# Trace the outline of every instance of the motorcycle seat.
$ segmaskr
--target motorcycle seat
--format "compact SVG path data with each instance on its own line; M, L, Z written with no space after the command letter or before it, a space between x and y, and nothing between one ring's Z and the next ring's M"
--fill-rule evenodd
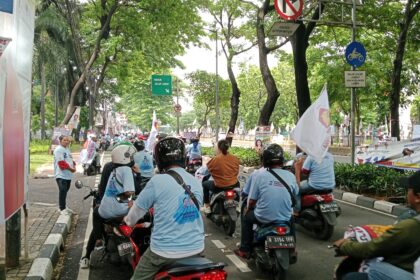
M312 189L307 192L302 193L302 195L306 195L321 194L329 194L333 192L333 189L318 190Z
M124 217L122 216L123 217L118 217L110 219L105 220L104 223L112 226L117 226L121 224L123 220Z
M190 257L188 258L180 259L168 265L163 267L159 272L166 271L171 275L176 276L183 275L189 272L195 272L214 269L221 269L226 265L223 263L215 263L210 260L203 257Z

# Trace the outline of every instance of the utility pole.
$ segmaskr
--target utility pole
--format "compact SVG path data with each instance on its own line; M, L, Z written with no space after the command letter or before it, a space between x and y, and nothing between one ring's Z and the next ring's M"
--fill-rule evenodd
M355 87L352 87L351 90L351 160L353 166L355 163L355 106L356 92ZM356 41L355 40L356 34L356 0L352 0L352 5L353 3L352 10L352 42ZM356 66L352 65L352 71L355 71L355 67Z
M56 77L56 81L55 96L55 127L58 127L58 97L59 93L58 95L59 80L59 75L57 75L58 77Z
M176 78L176 103L178 106L179 102L179 91L178 82L178 78ZM180 112L176 112L178 111L174 112L176 113L177 121L177 136L181 135L180 134L179 118Z
M215 39L216 43L216 89L215 100L216 118L216 142L218 142L218 136L220 124L219 104L219 98L218 93L219 89L218 72L218 35L217 28L215 28L216 40Z

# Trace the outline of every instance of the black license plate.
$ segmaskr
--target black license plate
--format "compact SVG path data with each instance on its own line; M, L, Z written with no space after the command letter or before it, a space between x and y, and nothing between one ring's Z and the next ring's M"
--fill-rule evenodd
M227 208L234 207L236 208L238 204L239 203L235 200L227 200L229 201L224 201L224 206Z
M120 244L117 246L118 248L119 255L122 256L129 254L133 252L133 248L131 243L130 242L126 242L121 244Z
M320 204L320 208L321 212L325 213L334 212L338 212L339 210L339 206L335 203L331 203L327 204Z
M293 236L267 236L266 241L266 246L268 249L285 248L289 249L294 248L295 248L295 240Z

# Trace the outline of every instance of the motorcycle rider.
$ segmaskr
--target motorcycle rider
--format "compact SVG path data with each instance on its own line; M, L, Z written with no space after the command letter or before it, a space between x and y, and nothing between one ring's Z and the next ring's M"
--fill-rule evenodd
M137 166L139 166L140 170L140 174L143 179L142 180L148 181L154 175L154 171L153 158L150 152L145 151L145 145L144 141L140 140L138 140L134 142L134 147L135 147L137 151L134 155L134 160Z
M197 137L192 137L190 140L191 143L187 146L186 150L187 154L187 161L186 159L187 165L190 159L201 158L202 156L201 148L201 144L199 142L199 138Z
M297 198L297 202L295 208L295 215L299 212L301 208L301 199L300 201L301 194L307 193L315 191L325 191L332 190L335 186L334 159L331 153L327 152L324 157L321 163L317 162L313 157L309 155L305 158L301 156L295 163L295 172L296 180L299 186L299 194ZM308 176L308 180L301 181L301 173Z
M214 180L207 180L202 183L204 195L204 212L207 214L211 213L210 204L210 191L215 192L222 191L220 190L234 188L240 186L237 178L239 173L239 159L233 155L228 152L229 146L229 142L224 139L218 141L217 146L216 152L216 156L211 159L207 164L207 167L213 179Z
M132 173L132 167L135 166L133 156L136 151L132 145L119 145L113 149L111 156L114 167L112 173L109 177L104 196L101 201L100 205L93 210L93 226L86 249L86 254L82 258L80 262L81 268L88 268L90 264L90 256L95 246L95 242L103 237L103 223L107 220L118 218L125 216L132 204L129 198L134 194L135 190L134 181ZM118 202L117 197L118 197L124 202Z
M356 242L345 239L340 239L334 243L340 254L361 259L373 259L367 261L368 271L361 273L360 272L347 274L343 279L350 280L355 279L378 280L413 280L414 276L413 272L414 266L414 262L420 257L420 170L418 171L410 177L401 179L401 185L407 189L407 201L410 207L417 212L417 216L402 220L379 237L369 242L361 243ZM383 257L383 261L379 262L374 258Z
M130 226L134 226L138 220L142 218L150 208L154 207L154 223L150 246L141 258L131 279L140 280L152 279L155 274L164 266L168 265L179 259L199 254L204 250L204 230L202 217L199 212L198 208L202 203L202 189L198 181L184 169L185 159L185 144L180 140L173 137L167 137L156 143L153 155L160 173L152 177L134 203L124 221Z
M281 169L284 161L284 153L282 147L277 144L271 144L265 148L262 154L262 158L263 166L268 170L258 170L253 180L248 198L248 202L245 214L242 218L241 231L241 241L240 248L235 250L235 254L243 258L249 258L252 247L253 237L253 224L286 223L290 225L290 221L292 216L292 207L294 198L298 193L298 186L295 177L291 172ZM284 182L279 181L271 172L277 174ZM288 187L284 185L286 183Z

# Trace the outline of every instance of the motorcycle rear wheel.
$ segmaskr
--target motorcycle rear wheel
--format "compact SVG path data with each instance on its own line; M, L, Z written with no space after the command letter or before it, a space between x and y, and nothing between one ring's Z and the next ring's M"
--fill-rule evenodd
M286 280L287 278L287 270L286 270L281 266L280 261L276 256L274 256L275 260L275 264L274 271L272 271L271 278L273 280Z
M317 238L321 240L329 240L331 237L334 231L334 226L327 223L324 218L323 223L323 225L321 229L315 229L314 232Z
M228 215L228 219L223 224L223 228L225 232L228 236L232 236L235 231L236 227L236 221L233 221Z

